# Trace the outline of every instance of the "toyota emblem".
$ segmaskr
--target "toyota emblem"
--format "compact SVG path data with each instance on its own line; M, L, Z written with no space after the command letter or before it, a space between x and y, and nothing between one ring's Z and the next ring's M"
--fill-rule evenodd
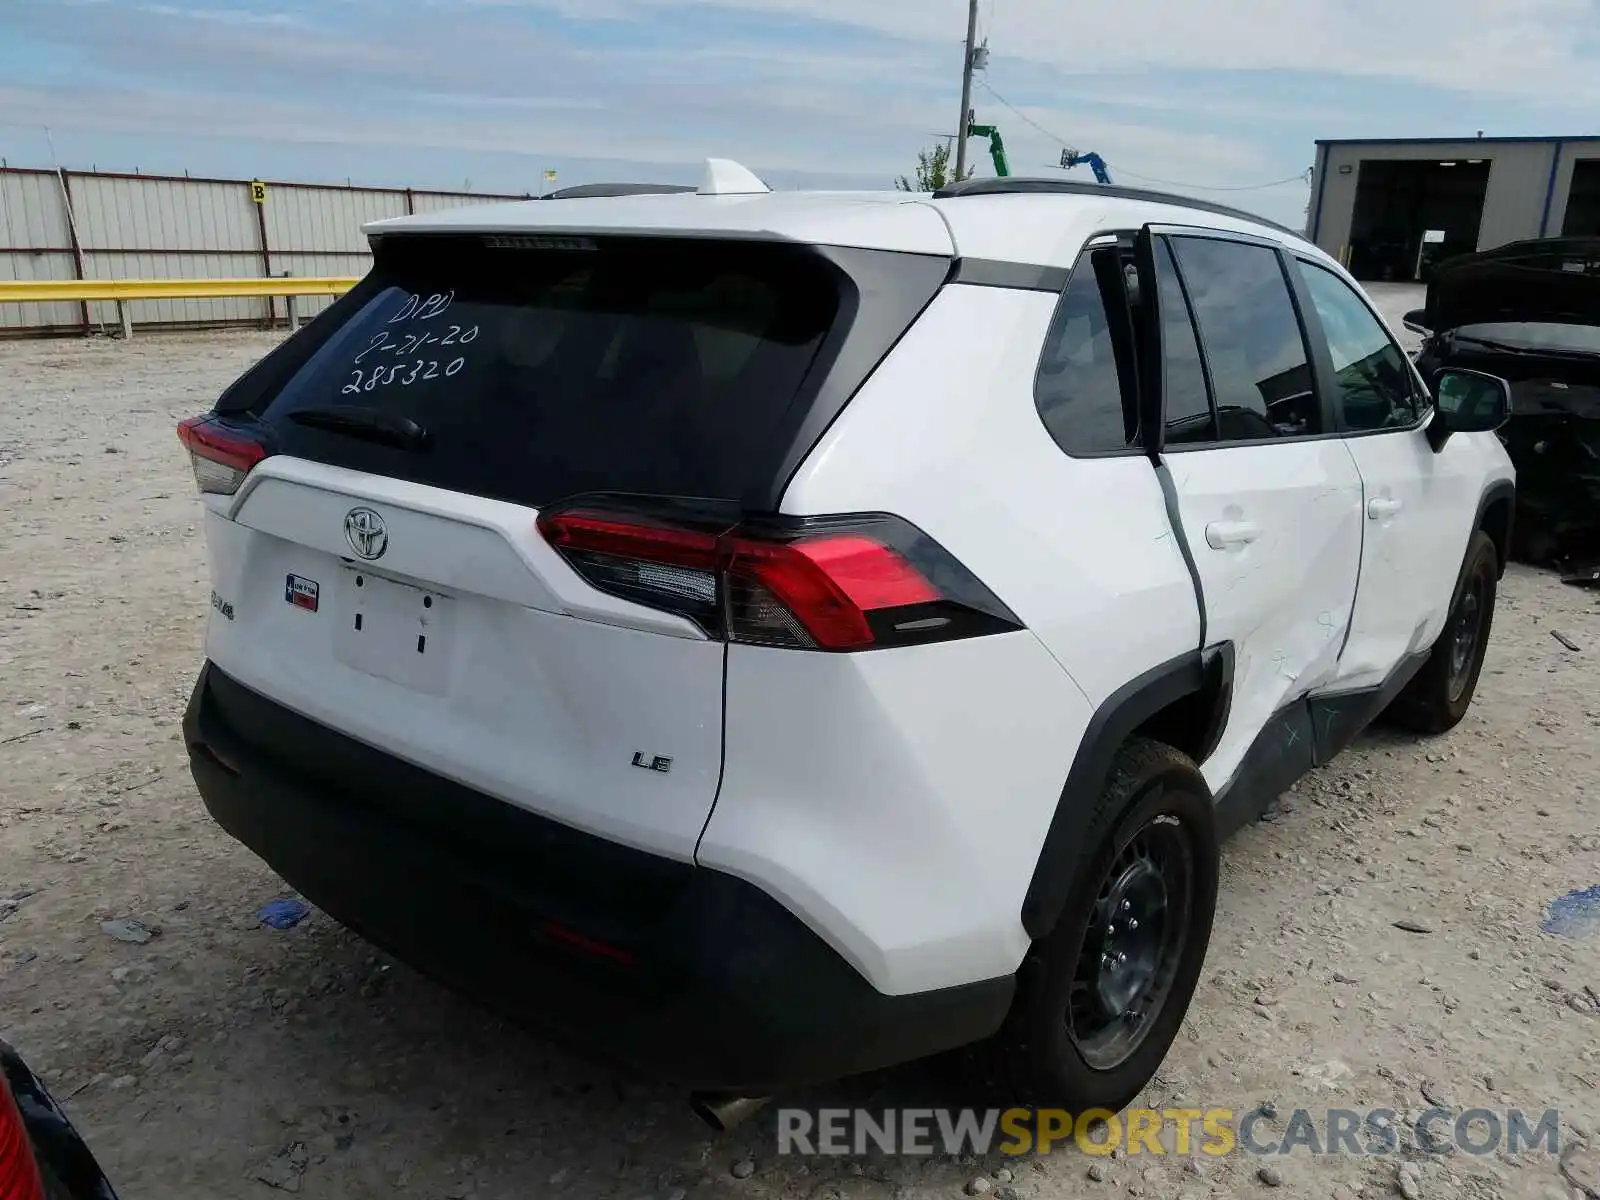
M384 554L387 548L388 536L384 520L376 511L363 507L350 510L344 520L344 529L347 540L356 555L365 560L376 560Z

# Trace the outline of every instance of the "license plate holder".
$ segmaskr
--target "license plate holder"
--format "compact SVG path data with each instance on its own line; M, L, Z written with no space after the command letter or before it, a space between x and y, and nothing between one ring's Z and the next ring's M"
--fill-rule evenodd
M358 568L345 568L340 589L340 623L334 646L335 657L347 666L418 691L443 695L448 687L452 648L453 600L437 591L409 586Z

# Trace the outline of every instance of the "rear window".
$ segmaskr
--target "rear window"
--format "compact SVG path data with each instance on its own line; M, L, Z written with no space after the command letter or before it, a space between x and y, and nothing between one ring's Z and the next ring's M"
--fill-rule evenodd
M270 426L278 452L430 485L534 506L596 489L733 500L760 486L787 448L812 369L849 300L850 280L821 255L801 247L702 240L419 236L379 242L373 271L333 325L310 356L285 381L246 401L252 414ZM315 413L330 408L386 428L424 431L399 445L327 429Z
M1132 261L1125 248L1115 244L1086 250L1080 254L1051 321L1035 381L1035 403L1042 420L1057 445L1072 457L1122 452L1137 445L1139 432L1127 276Z

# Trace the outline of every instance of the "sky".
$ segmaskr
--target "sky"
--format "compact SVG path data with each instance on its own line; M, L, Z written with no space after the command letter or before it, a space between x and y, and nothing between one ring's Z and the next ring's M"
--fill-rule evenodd
M695 181L706 156L736 158L778 187L886 187L957 122L966 0L0 0L0 156L13 165L109 169L526 193L541 190L544 170L557 171L557 186L605 180ZM1303 226L1316 138L1589 135L1600 131L1600 0L980 0L980 33L991 53L973 94L978 119L1001 127L1015 174L1055 175L1063 144L1103 155L1116 181L1224 200L1281 222ZM983 143L970 144L981 174L990 170Z

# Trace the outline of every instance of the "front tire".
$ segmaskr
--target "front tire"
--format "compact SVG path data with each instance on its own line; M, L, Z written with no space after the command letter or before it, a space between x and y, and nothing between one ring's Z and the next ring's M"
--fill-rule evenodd
M1492 626L1499 573L1499 558L1492 540L1483 531L1477 531L1469 544L1465 568L1452 600L1449 616L1424 666L1397 697L1386 715L1398 726L1419 734L1435 735L1445 733L1461 721L1470 707L1484 660Z
M1133 738L1116 757L1088 830L1076 880L1055 928L1035 945L1019 973L1017 997L1007 1023L989 1048L990 1081L1006 1089L1006 1102L1063 1108L1075 1113L1097 1108L1120 1111L1145 1087L1168 1052L1189 1005L1203 965L1214 913L1218 880L1218 848L1209 789L1192 761L1171 746Z

